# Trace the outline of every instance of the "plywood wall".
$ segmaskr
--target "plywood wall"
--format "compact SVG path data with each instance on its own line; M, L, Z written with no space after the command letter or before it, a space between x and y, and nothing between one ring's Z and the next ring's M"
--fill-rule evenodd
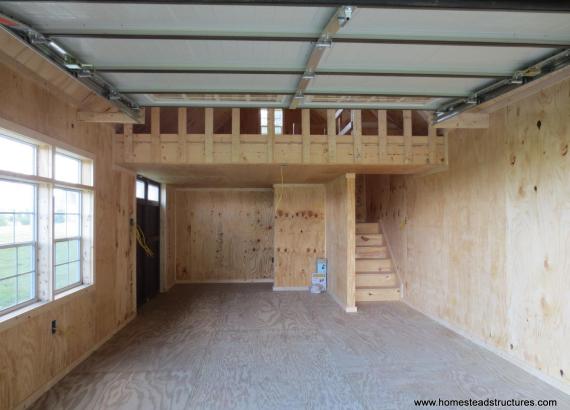
M213 190L178 190L175 195L176 243L176 280L191 282L272 280L273 274L273 193L270 189L264 190L215 189Z
M570 141L570 79L492 114L489 130L455 130L449 136L449 172L423 177L392 177L386 187L391 192L381 211L388 238L400 264L405 284L405 300L427 314L441 319L504 352L515 360L537 369L560 386L570 387L570 297L570 157L567 152Z
M355 174L346 174L326 184L326 253L328 257L328 293L346 310L355 311L355 190Z
M325 257L325 187L321 185L285 185L274 186L275 206L275 273L274 284L275 288L309 287L311 283L311 273L315 271L317 258Z
M2 86L0 102L0 118L30 129L96 155L95 170L96 193L95 198L95 286L39 308L24 317L5 322L0 325L0 409L13 408L30 400L55 378L61 376L66 370L131 319L134 314L134 247L129 222L134 216L134 174L113 168L113 134L110 126L82 124L76 121L76 109L37 82L0 63L0 82ZM51 322L54 318L58 324L58 333L51 335Z

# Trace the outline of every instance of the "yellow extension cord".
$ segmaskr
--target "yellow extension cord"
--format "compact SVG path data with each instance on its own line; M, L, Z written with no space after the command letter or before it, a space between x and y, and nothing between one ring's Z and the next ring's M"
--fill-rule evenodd
M136 238L137 242L141 247L147 256L152 257L154 257L154 253L150 248L146 240L146 238L142 230L138 224L136 226Z

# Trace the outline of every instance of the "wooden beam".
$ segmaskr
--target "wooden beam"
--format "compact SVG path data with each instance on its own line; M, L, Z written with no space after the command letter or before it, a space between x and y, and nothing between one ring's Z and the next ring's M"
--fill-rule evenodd
M151 107L151 151L153 155L153 160L158 163L162 162L161 161L161 148L160 125L160 107Z
M336 163L336 130L335 113L335 109L327 109L327 129L328 151L328 163Z
M205 108L205 136L204 147L205 163L213 163L213 108Z
M269 108L268 111L268 132L267 155L267 163L273 163L274 159L275 134L275 112L273 108Z
M188 154L188 146L187 142L188 138L187 131L187 107L179 107L178 110L178 158L181 163L187 162Z
M124 124L124 152L123 157L125 162L129 163L134 162L133 141L133 128L132 124Z
M140 124L144 123L144 109L142 109L137 120L134 119L124 113L120 112L101 112L79 111L77 113L77 117L78 121L82 122L93 123L107 123L130 124Z
M232 108L232 149L231 147L232 162L236 163L240 161L240 108Z
M472 113L466 112L446 120L434 125L434 128L439 129L458 129L462 128L469 129L485 129L489 127L489 114L483 113Z
M404 148L404 164L409 164L413 162L413 155L412 148L413 150L412 141L412 119L411 110L403 110L403 126Z
M377 114L378 122L378 162L382 163L388 160L387 146L387 131L388 127L387 116L387 110L378 110Z
M363 157L362 146L362 129L361 110L352 110L353 120L353 148L354 162L358 163L362 162Z
M311 163L311 154L310 123L310 109L302 109L302 142L303 146L302 163Z
M435 164L437 160L437 147L436 143L437 131L434 127L429 124L428 125L428 157L427 162L431 164Z

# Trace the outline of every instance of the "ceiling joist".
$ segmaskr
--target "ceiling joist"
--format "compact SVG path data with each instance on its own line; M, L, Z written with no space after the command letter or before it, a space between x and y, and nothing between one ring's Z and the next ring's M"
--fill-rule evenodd
M311 36L301 36L267 35L254 33L245 35L226 34L158 34L104 33L72 32L45 32L45 36L51 38L67 38L121 40L149 40L172 41L241 41L264 42L298 42L305 43L314 42L315 38ZM489 47L522 48L546 48L553 49L570 47L570 43L566 42L524 41L513 40L505 41L478 40L472 39L434 39L412 38L384 38L374 37L346 36L344 37L335 37L335 43L352 44L412 45L433 46ZM336 33L330 32L331 37ZM334 29L334 24L329 28Z

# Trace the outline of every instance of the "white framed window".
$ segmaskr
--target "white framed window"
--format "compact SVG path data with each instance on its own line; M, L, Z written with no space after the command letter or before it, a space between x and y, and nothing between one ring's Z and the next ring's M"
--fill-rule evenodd
M263 135L268 135L270 127L273 127L274 133L276 135L283 135L283 109L274 109L273 112L274 113L273 124L269 124L269 110L265 108L261 108L259 111L260 115L260 133Z
M37 281L35 256L37 252L36 231L37 214L36 209L36 191L38 187L34 184L4 180L0 179L0 230L0 312L10 311L29 304L35 302L37 295L36 289Z
M94 164L92 159L52 144L13 133L8 130L0 129L0 316L17 311L36 302L48 302L77 287L93 283L92 253L93 245L93 172Z

